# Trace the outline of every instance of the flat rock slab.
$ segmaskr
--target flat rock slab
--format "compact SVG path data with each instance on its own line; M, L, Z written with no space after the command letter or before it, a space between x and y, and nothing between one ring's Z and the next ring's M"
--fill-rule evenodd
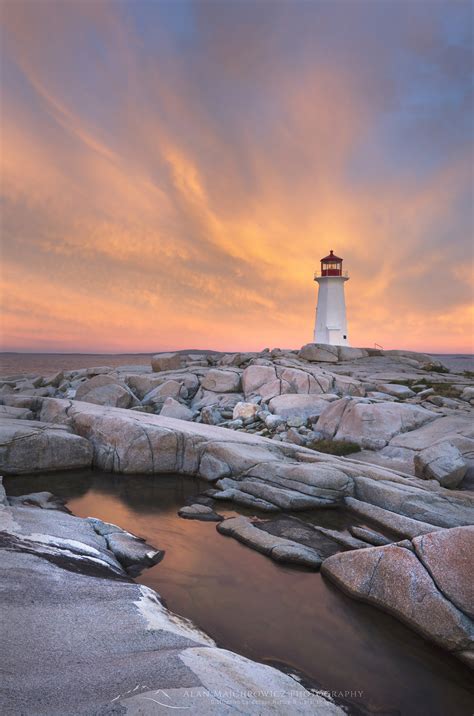
M64 470L87 467L91 465L93 452L91 444L84 438L69 432L62 426L55 426L37 421L6 418L0 417L0 471L4 473L17 474L33 473L44 471Z
M310 548L317 552L321 558L323 560L336 553L344 551L348 548L348 544L351 540L350 535L344 536L342 532L336 535L336 531L314 526L294 517L286 515L269 520L258 521L258 527L269 534L293 541ZM360 543L356 546L367 546ZM335 538L338 536L339 540Z
M241 516L227 519L217 525L217 529L221 534L230 536L275 560L275 561L309 567L313 569L319 569L322 560L318 552L295 541L275 536L253 524L250 519Z
M330 557L323 563L322 572L350 595L374 605L390 613L406 623L428 639L441 646L468 663L474 663L474 624L467 614L448 598L449 591L443 592L439 587L439 583L419 558L414 543L409 542L342 553ZM443 531L443 547L434 557L434 550L439 542L438 533L417 538L419 550L426 540L427 551L436 567L438 578L445 586L448 582L454 585L459 581L462 585L455 595L458 603L464 604L464 600L468 595L466 591L466 575L474 574L474 551L465 549L462 559L453 559L453 553L462 542L466 548L473 539L467 527ZM447 546L452 543L451 549Z

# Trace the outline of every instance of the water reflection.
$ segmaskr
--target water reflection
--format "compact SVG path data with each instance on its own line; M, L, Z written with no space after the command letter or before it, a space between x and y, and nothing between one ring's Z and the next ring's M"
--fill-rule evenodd
M79 516L94 516L115 523L138 534L155 546L166 551L164 561L142 574L137 580L155 589L171 609L191 619L214 638L218 644L260 661L277 662L299 670L326 689L340 691L363 691L362 698L355 698L355 704L366 712L423 716L468 715L474 711L469 669L444 652L430 645L392 618L368 606L349 599L318 574L279 565L233 540L218 534L214 524L180 519L175 512L186 500L208 486L194 479L169 476L122 476L80 472L28 478L16 477L5 481L10 495L47 489L68 499L68 507ZM332 513L324 518L331 523L341 518ZM227 514L233 513L227 508L218 510Z

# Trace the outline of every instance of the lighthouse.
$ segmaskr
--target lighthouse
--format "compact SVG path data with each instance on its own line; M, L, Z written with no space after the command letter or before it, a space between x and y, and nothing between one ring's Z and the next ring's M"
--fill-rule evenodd
M349 278L347 271L343 274L342 267L343 259L335 255L331 249L329 255L321 259L321 271L315 273L314 279L319 285L314 334L314 342L332 345L349 345L347 327L344 285Z

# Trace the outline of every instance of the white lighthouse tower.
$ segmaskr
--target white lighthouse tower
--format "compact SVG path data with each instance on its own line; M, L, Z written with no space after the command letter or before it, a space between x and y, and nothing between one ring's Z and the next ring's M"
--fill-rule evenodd
M343 259L335 255L331 249L329 255L321 259L321 271L315 273L314 279L319 285L314 335L314 342L323 344L336 345L349 345L347 327L344 285L349 278L346 271L343 275L342 268Z

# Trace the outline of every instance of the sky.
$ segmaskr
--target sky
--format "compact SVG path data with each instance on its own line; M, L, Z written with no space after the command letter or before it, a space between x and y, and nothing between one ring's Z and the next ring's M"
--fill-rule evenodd
M472 352L473 180L472 141L473 113L471 88L472 4L456 0L132 0L3 0L1 7L1 61L0 70L2 350L58 352L143 352L189 348L250 351L267 347L296 348L312 340L317 288L312 275L330 249L343 258L351 279L345 285L350 345L446 352Z

